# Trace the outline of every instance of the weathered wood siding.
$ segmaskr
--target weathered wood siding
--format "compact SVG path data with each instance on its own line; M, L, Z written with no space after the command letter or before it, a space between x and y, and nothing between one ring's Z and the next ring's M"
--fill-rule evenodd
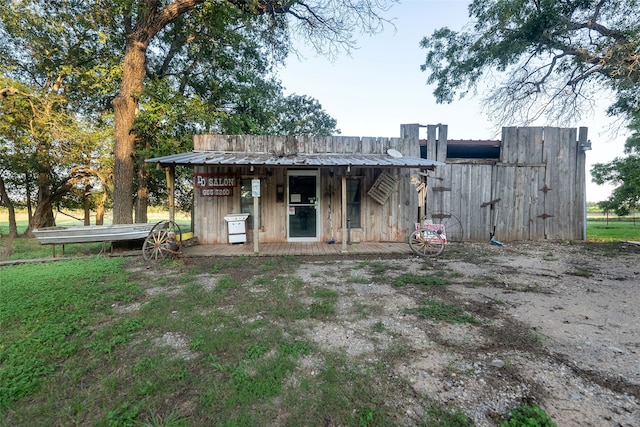
M448 212L459 218L464 231L464 240L477 241L488 240L495 224L497 238L504 241L558 239L585 239L585 154L580 145L587 141L587 128L581 128L579 137L576 129L537 127L522 128L512 127L503 128L500 159L446 159L446 125L428 127L427 157L432 159L446 161L448 166L438 168L428 177L427 212Z
M416 186L421 182L417 170L402 168L367 168L351 167L349 171L345 168L320 168L319 241L328 241L332 236L329 215L331 211L333 222L333 234L337 241L341 240L343 227L348 226L342 222L341 187L343 176L361 179L361 227L351 229L351 241L405 241L418 218L418 197ZM346 137L298 137L199 135L194 136L194 150L199 151L217 151L263 153L273 152L285 155L297 152L345 154L349 153L376 154L385 154L388 149L395 149L405 155L419 157L418 125L402 126L402 138ZM259 232L259 242L285 242L287 234L287 202L277 202L277 185L287 186L287 167L255 167L252 172L249 167L230 166L220 167L196 166L193 172L234 176L239 180L243 178L260 178L262 225ZM202 244L216 244L228 242L227 226L224 216L231 213L241 213L239 187L232 197L202 197L196 192L194 199L195 233ZM384 204L380 204L366 194L383 170L398 181L397 187ZM247 242L253 241L253 231L248 229Z

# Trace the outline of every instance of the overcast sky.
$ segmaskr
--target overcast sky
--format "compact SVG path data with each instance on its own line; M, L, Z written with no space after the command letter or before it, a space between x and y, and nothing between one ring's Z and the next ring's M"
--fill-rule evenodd
M380 35L359 37L359 49L348 55L343 53L333 61L317 56L302 44L295 45L304 54L304 58L289 57L285 68L278 72L287 94L308 95L318 100L325 111L338 121L338 127L344 136L398 137L402 123L436 124L440 123L448 125L448 138L453 139L500 139L499 124L491 122L481 109L481 98L464 99L447 105L437 105L432 94L433 88L426 85L427 75L419 69L424 62L425 51L419 47L420 40L438 28L445 26L458 31L469 22L467 11L468 0L403 0L385 15L395 23L395 31L390 25ZM572 126L589 126L589 136L594 150L587 152L587 201L606 200L612 188L591 183L589 169L593 163L606 162L621 155L626 133L615 135L610 131L611 120L603 113L609 104L606 100L591 117Z

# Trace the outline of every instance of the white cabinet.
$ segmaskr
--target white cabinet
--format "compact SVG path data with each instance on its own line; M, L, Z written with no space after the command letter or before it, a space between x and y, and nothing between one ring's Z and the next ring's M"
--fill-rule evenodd
M246 234L246 221L249 215L250 214L229 214L223 218L227 221L228 229L228 239L229 243L244 243L247 241Z

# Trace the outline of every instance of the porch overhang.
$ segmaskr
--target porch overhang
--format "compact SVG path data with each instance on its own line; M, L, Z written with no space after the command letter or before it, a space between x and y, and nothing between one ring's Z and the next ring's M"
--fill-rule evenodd
M312 154L300 153L292 155L278 155L266 153L227 152L211 151L194 151L147 159L146 163L157 163L162 167L166 167L179 165L184 166L255 166L309 168L343 167L388 168L416 168L432 170L437 166L445 166L443 162L408 156L393 156L389 154L325 154Z

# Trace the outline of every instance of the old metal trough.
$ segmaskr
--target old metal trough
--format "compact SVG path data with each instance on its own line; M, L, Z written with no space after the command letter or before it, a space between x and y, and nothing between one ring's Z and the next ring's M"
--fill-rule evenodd
M46 227L33 230L34 235L42 245L54 245L53 250L53 256L55 256L55 245L62 245L64 254L64 244L101 242L104 244L108 242L132 240L145 239L149 234L155 225L154 223L140 223L138 224L130 224L70 227L57 226L51 227Z

